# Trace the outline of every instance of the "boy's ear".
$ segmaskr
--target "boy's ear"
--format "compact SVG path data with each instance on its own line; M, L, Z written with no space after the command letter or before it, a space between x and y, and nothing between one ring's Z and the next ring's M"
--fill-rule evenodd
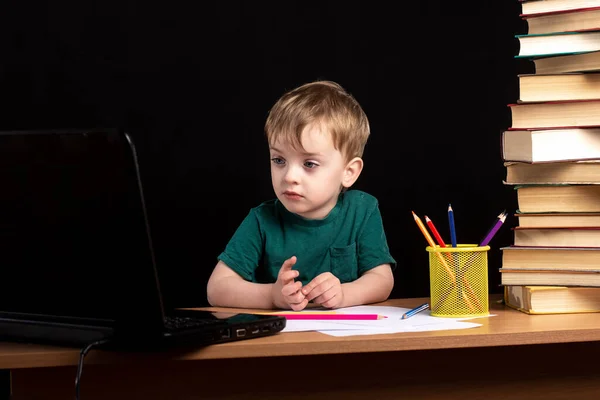
M363 161L360 157L356 157L349 161L344 171L342 182L342 186L346 188L350 187L355 183L363 169Z

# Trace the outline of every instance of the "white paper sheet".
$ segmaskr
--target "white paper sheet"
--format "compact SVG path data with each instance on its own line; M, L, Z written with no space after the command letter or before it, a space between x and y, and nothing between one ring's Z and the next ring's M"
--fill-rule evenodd
M288 320L286 322L286 326L283 331L284 332L316 331L345 330L360 330L369 329L369 325L347 324L344 322L373 322L371 321L334 321L312 320Z
M451 322L418 325L405 325L391 326L384 329L345 330L319 330L319 332L329 335L338 337L342 337L360 335L391 334L395 333L431 331L447 330L466 329L482 326L480 324L468 322L450 321Z
M428 331L463 329L467 329L481 326L481 324L468 322L462 320L476 318L452 318L432 317L428 309L405 320L401 319L402 315L411 309L406 308L385 306L356 306L335 310L339 313L362 314L379 314L388 318L377 320L347 320L339 321L307 320L288 320L283 332L316 331L333 336L342 336L365 335ZM306 310L307 314L316 309Z

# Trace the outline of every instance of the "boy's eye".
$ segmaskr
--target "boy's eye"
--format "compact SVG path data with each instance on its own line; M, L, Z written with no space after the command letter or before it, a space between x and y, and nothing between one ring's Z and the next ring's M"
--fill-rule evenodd
M272 162L277 165L281 165L285 163L286 162L282 159L278 157L275 157L271 159Z
M304 164L305 167L310 169L314 168L318 166L319 165L311 161L306 161Z

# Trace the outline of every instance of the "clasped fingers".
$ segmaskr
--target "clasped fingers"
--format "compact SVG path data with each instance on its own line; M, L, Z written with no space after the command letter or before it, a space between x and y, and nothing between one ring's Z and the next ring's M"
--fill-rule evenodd
M292 310L297 311L304 309L308 303L305 295L301 292L302 284L299 280L298 282L293 282L283 286L281 291L284 301L289 305Z
M328 308L338 307L342 300L342 289L340 280L336 276L329 272L326 272L319 275L302 288L302 292L306 297L307 300Z

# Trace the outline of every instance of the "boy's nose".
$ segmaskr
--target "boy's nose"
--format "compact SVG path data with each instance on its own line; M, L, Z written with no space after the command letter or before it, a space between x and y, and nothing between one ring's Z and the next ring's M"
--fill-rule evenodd
M299 174L298 168L291 166L287 169L287 170L285 174L284 179L286 183L297 183L299 179Z

